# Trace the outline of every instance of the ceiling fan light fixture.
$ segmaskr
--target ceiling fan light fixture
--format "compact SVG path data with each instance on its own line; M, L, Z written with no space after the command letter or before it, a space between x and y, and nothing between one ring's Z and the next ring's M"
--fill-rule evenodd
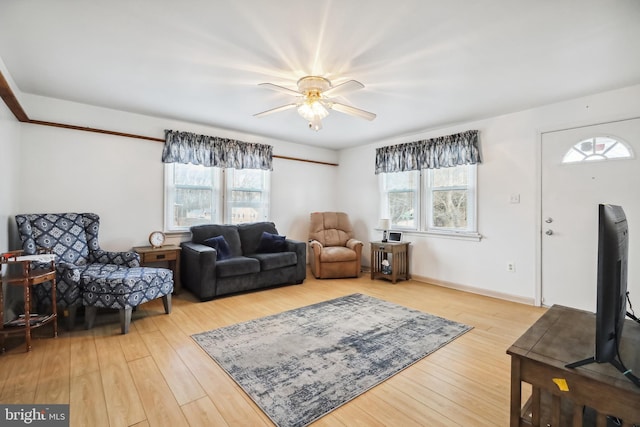
M299 79L297 83L298 91L270 83L262 83L259 85L291 95L296 96L296 102L288 104L255 114L256 117L260 117L295 107L300 115L308 122L309 129L317 131L322 128L322 119L329 115L329 109L333 109L342 113L363 118L367 120L373 120L377 115L348 105L335 102L332 96L339 96L347 92L364 88L363 84L354 80L350 80L335 86L326 78L318 76L306 76Z
M310 129L317 132L318 131L321 129L322 129L322 124L321 117L319 116L315 116L309 123L309 129Z
M303 103L298 106L298 113L304 118L308 121L312 121L315 117L319 117L321 119L329 115L328 111L319 100L306 99Z

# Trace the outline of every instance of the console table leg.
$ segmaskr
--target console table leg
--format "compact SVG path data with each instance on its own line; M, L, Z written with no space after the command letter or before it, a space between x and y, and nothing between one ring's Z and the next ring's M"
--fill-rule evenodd
M584 407L579 405L574 405L573 410L573 427L583 427L583 413Z
M510 427L520 427L521 411L521 394L520 359L517 357L511 357L511 393L510 416Z
M561 413L561 397L554 394L552 397L552 425L560 425Z
M541 390L537 387L533 386L532 389L532 425L535 427L540 427L541 409Z

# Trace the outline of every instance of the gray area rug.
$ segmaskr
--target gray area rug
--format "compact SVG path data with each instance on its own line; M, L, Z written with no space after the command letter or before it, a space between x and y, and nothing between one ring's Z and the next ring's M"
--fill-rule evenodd
M411 365L472 328L466 325L361 294L353 294L347 296L257 319L193 335L193 339L224 369L267 415L279 427L305 426Z

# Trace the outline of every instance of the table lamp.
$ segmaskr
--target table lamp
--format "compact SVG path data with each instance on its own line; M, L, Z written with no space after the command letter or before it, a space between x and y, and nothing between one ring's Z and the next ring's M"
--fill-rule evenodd
M387 242L387 231L390 227L390 220L388 219L381 219L379 220L378 229L383 229L383 235L382 242Z

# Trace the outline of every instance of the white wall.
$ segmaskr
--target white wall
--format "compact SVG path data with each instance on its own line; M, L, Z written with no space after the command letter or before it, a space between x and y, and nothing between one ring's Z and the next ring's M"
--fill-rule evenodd
M20 124L4 103L0 101L0 253L11 249L15 249L17 244L15 241L17 237L14 228L15 221L13 217L18 201L19 186L18 171L21 142ZM22 297L22 291L18 287L4 285L5 292L4 299L4 317L1 321L6 321L16 317L15 310L20 308ZM0 58L0 71L5 74L4 66ZM6 270L6 266L0 266L0 275Z
M379 215L378 181L373 171L376 147L444 135L470 129L479 129L483 160L478 169L479 201L479 232L484 236L481 242L457 240L421 235L409 235L413 276L525 301L534 301L538 284L539 160L540 132L640 115L640 85L539 108L420 133L337 152L198 125L144 116L23 94L20 99L31 118L119 131L162 138L164 129L182 130L274 145L274 154L341 164L337 167L279 159L274 160L271 215L282 234L306 241L309 212L320 210L341 210L350 213L357 235L367 242L381 238L375 229ZM97 211L102 217L101 243L105 249L120 250L145 243L150 230L163 228L163 167L160 160L162 143L33 125L0 125L0 131L20 137L21 149L12 156L19 159L19 195L1 197L18 197L0 212L9 216L19 212L70 211ZM520 194L521 204L509 204L510 194ZM508 273L505 268L507 262L516 262L516 273ZM362 262L368 265L368 244Z
M0 213L0 252L12 249L11 245L10 224L14 221L12 216L17 205L17 195L19 191L18 172L18 165L20 149L20 124L5 104L0 99ZM11 87L15 85L2 59L0 57L0 72Z
M350 214L359 236L367 242L380 239L381 233L375 230L379 216L378 179L374 174L375 151L377 147L451 134L470 129L479 129L483 162L478 168L478 226L483 238L480 242L450 239L423 235L410 235L405 239L411 241L411 273L417 277L499 296L533 302L536 295L538 283L539 207L539 164L540 132L550 130L640 116L640 85L533 109L435 130L346 150L340 152L338 182L350 183L340 191L339 208ZM510 204L510 194L520 194L520 204ZM516 273L506 272L507 262L516 262ZM368 265L369 248L366 244L363 262Z
M18 203L19 184L18 173L18 168L20 153L20 124L3 102L0 102L0 216L0 253L10 249L10 236L9 232L14 221L13 216Z
M122 250L146 243L150 231L163 228L163 190L164 168L161 158L163 143L157 142L25 123L22 127L22 150L20 158L20 193L16 211L10 213L81 211L97 212L101 218L100 246L110 250ZM337 163L337 152L262 138L194 124L173 121L100 108L59 100L23 94L24 106L31 118L130 133L163 139L165 129L187 131L273 145L275 155L287 156L332 163ZM338 167L283 159L275 159L272 180L271 217L281 233L295 239L307 241L309 211L335 208L337 197L333 190Z

